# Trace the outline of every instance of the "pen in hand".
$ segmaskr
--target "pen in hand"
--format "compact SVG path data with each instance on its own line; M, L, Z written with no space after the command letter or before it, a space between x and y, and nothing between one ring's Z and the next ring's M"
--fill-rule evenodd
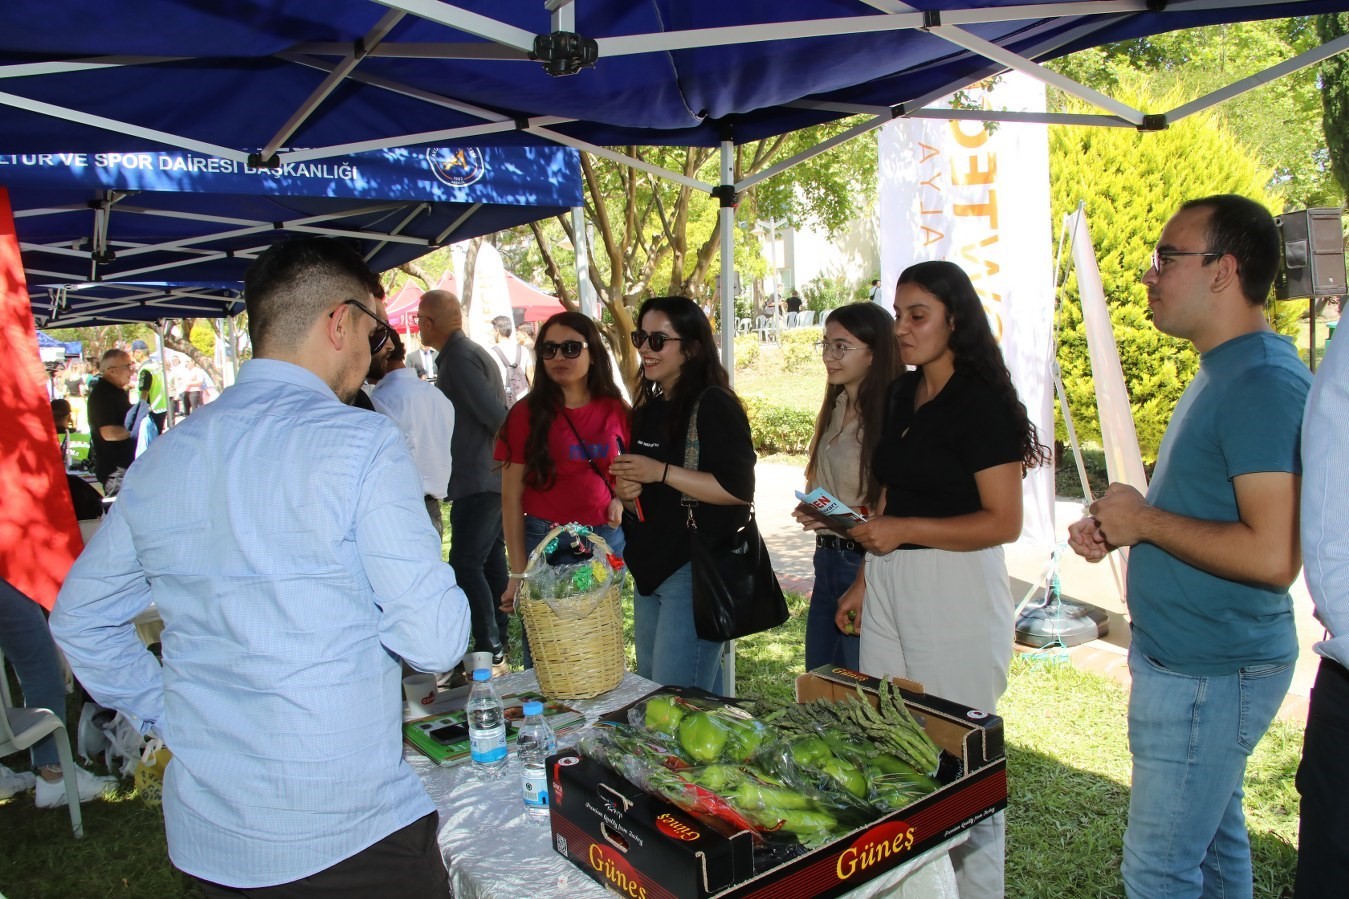
M635 513L638 521L643 524L645 520L640 500L640 497L634 497L633 501ZM623 439L619 436L616 436L616 444L620 454L625 454L626 450Z

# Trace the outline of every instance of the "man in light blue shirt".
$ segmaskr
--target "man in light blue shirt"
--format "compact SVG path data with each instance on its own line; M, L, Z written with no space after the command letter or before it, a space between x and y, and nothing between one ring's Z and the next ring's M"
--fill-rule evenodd
M378 282L353 251L332 239L313 238L277 245L259 257L245 283L254 354L233 387L154 443L126 480L118 502L73 568L58 598L50 626L79 677L94 697L162 736L174 757L166 773L163 805L170 858L210 896L373 896L444 896L448 889L433 804L402 756L401 662L428 673L450 670L465 652L469 627L468 607L424 510L420 478L394 423L347 406L389 331L375 316ZM164 621L162 667L138 642L131 621L153 601Z
M1302 799L1295 895L1300 899L1343 896L1349 887L1349 767L1344 756L1349 733L1349 467L1345 464L1349 443L1349 343L1343 334L1338 342L1331 340L1310 390L1303 427L1303 467L1301 527L1306 579L1318 620L1326 627L1326 638L1312 647L1321 657L1309 705L1302 761L1296 777Z

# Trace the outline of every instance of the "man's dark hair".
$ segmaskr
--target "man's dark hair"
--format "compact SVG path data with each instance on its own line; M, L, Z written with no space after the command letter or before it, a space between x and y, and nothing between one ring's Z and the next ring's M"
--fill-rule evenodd
M378 279L355 250L339 240L323 237L308 237L283 242L268 248L252 265L245 276L245 301L249 319L249 333L257 355L266 356L290 349L302 341L318 317L349 298L366 302L370 296L381 296L384 290Z
M1240 284L1243 295L1251 305L1265 305L1280 264L1279 232L1272 215L1263 205L1236 194L1210 196L1190 201L1181 206L1181 210L1208 209L1210 214L1206 235L1208 251L1216 256L1231 255L1237 260Z
M492 325L501 338L506 338L511 336L513 329L513 324L510 318L504 315L494 317L491 322Z

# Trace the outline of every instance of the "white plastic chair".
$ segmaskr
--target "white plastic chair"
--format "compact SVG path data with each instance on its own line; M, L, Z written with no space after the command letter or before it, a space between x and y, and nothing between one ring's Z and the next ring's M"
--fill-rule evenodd
M813 326L815 314L814 310L805 310L798 313L797 326L803 328Z
M63 717L50 710L39 708L14 707L4 672L4 657L0 653L0 701L4 714L0 716L0 757L24 751L48 735L54 735L61 766L74 836L78 839L84 836L80 799L76 778L76 767Z
M748 318L740 318L737 323L737 333L742 334L747 334L751 332L753 322Z
M795 312L789 312L786 314L785 325L785 329L795 329L798 325L798 317L799 313Z

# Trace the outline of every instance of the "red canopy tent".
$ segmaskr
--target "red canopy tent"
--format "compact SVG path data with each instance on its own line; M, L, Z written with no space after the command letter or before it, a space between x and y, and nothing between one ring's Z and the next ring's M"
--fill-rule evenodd
M408 334L418 331L417 314L419 304L423 291L411 282L407 282L387 304L386 311L388 321L397 331Z
M523 316L518 320L522 323L529 322L541 322L559 312L565 311L565 307L553 296L541 291L509 272L506 272L507 290L513 310L523 310Z
M556 298L534 287L510 272L506 272L507 289L509 300L519 322L541 322L566 308ZM387 304L388 321L400 332L410 333L418 331L416 316L418 304L423 291L409 281ZM436 289L449 291L458 295L457 284L452 272L447 271L436 284Z

